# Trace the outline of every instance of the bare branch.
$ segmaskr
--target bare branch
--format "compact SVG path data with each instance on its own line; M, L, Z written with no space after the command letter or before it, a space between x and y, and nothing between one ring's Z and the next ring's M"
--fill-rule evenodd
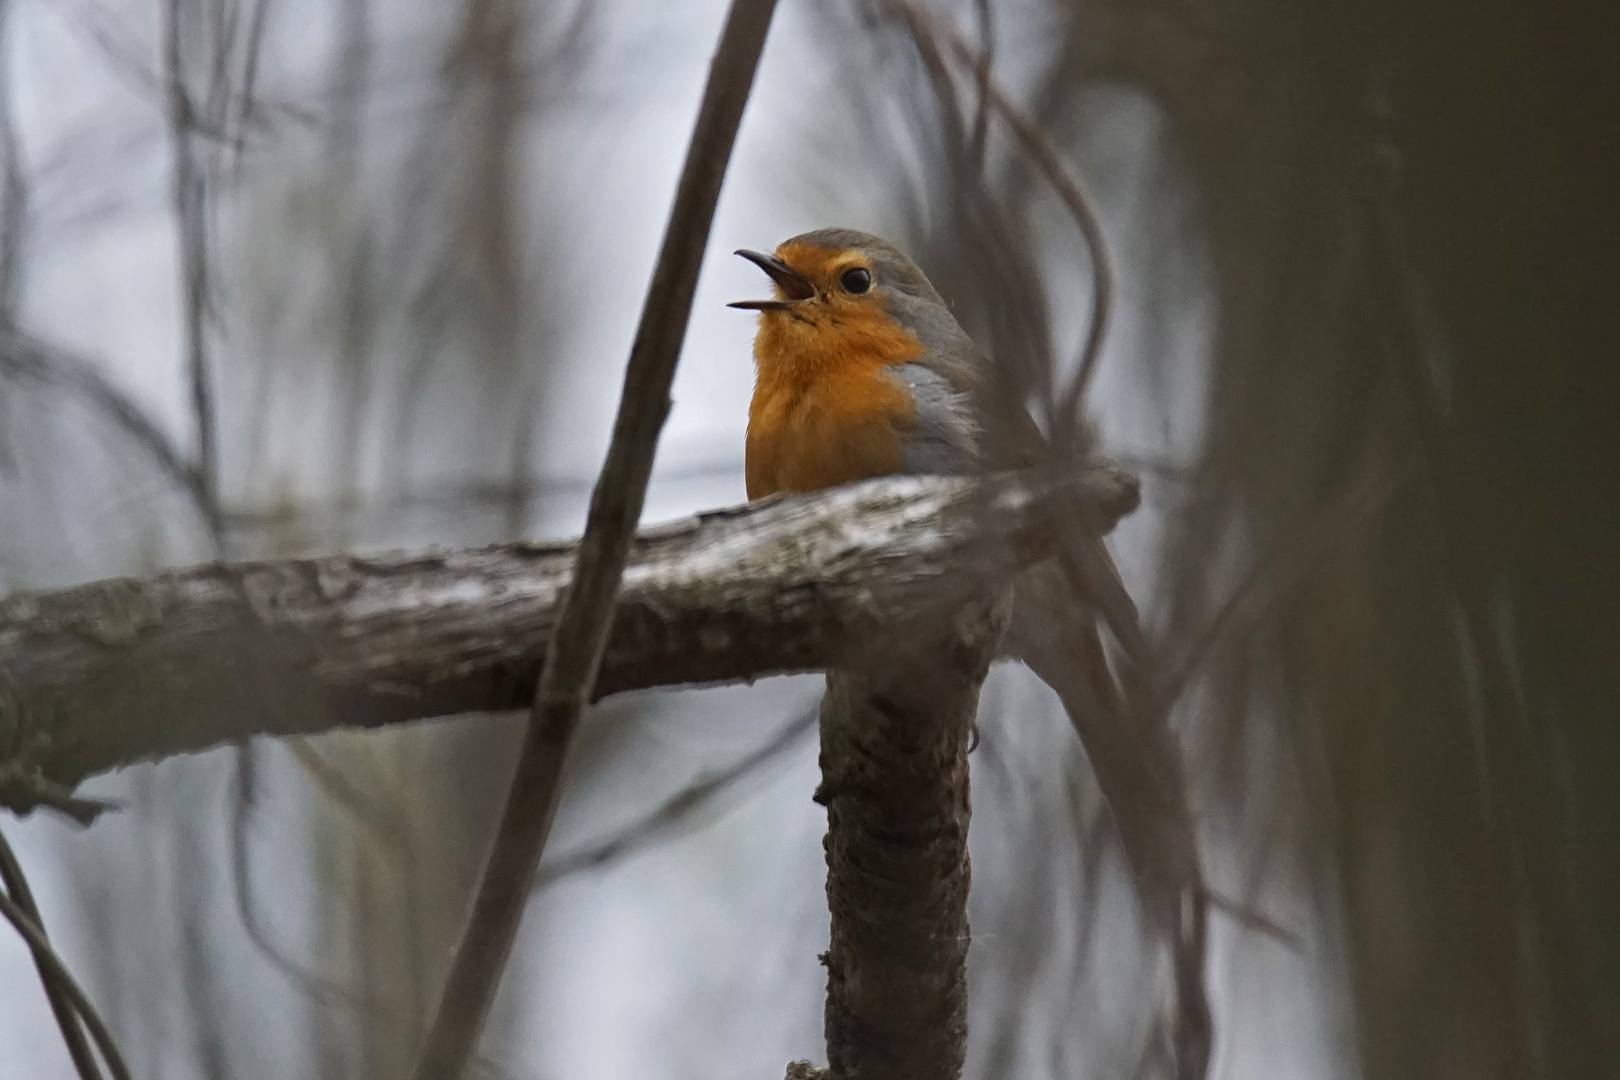
M113 1080L132 1080L131 1074L109 1029L71 973L54 950L40 925L12 897L0 894L0 912L26 941L39 964L50 972L50 980L59 987L89 1031L103 1057Z
M171 190L180 272L185 355L196 434L196 474L211 521L217 520L218 494L217 418L207 346L208 308L208 193L206 173L193 144L193 129L199 112L187 84L182 46L181 0L163 0L163 62L167 120L172 151Z
M101 1072L82 1028L70 996L57 978L48 958L35 952L35 961L47 999L80 1080L101 1080ZM46 936L42 920L21 865L4 835L0 832L0 884L22 913L38 926L42 937Z
M697 812L706 808L748 776L792 747L815 727L818 711L812 707L785 725L764 744L719 771L705 774L664 801L648 813L605 839L587 844L541 864L535 882L535 891L548 887L576 873L600 869L618 859L643 849L659 839L675 835Z
M294 735L461 713L521 708L529 699L556 620L577 545L527 542L474 550L207 565L141 579L113 579L58 591L14 594L0 602L0 761L32 753L43 775L65 786L111 768L263 735ZM1137 505L1138 492L1132 475L1102 464L1055 482L1020 475L993 480L988 494L968 479L892 477L811 495L723 510L644 531L633 547L593 697L655 686L723 683L826 668L888 623L957 599L979 580L1017 572L1051 551L1046 517L1060 491L1074 492L1107 528ZM276 689L272 701L243 685L249 658Z
M458 1080L466 1068L505 966L556 809L562 765L580 713L594 685L612 625L615 601L634 532L642 510L659 434L670 407L669 393L722 183L777 0L734 0L720 37L630 358L612 440L593 496L576 563L534 699L531 717L502 819L466 931L458 949L417 1069L418 1080Z
M207 507L204 493L193 470L185 462L158 425L136 403L97 371L93 364L13 329L0 328L0 378L25 381L65 392L78 399L129 438L179 490L185 491L206 518Z

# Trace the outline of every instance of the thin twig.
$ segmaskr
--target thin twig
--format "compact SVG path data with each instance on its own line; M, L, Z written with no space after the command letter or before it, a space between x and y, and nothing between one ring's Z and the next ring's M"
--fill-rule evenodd
M218 459L216 414L207 346L207 196L205 175L191 143L196 111L186 82L182 51L180 0L165 0L163 7L163 75L172 152L171 196L176 224L176 240L180 266L184 348L196 434L195 473L212 519L217 516Z
M973 125L969 145L970 160L974 168L982 173L988 136L988 110L989 86L995 48L995 23L989 0L975 0L975 10L980 38L983 44L983 63L978 66L976 73L976 94Z
M254 903L246 835L248 818L256 803L256 788L253 744L249 743L242 747L237 756L237 776L233 801L231 836L232 891L240 923L254 948L301 992L313 1001L329 1006L335 1001L354 1005L357 1009L368 1010L378 1007L337 980L307 969L287 954L271 939L267 928L261 920Z
M1206 897L1213 909L1226 915L1245 928L1271 938L1297 954L1303 951L1304 943L1300 935L1287 929L1274 919L1250 905L1229 897L1212 889L1206 889Z
M1091 257L1093 285L1092 312L1077 371L1065 393L1057 414L1064 424L1063 435L1074 440L1083 429L1079 409L1086 390L1100 360L1113 302L1113 273L1100 220L1078 180L1071 173L1060 149L1042 127L1022 110L988 74L988 61L953 34L951 43L960 60L978 72L993 108L1001 114L1020 144L1062 200L1082 232Z
M0 895L0 912L26 941L39 963L50 971L50 979L58 985L90 1032L113 1080L133 1080L130 1071L109 1029L84 992L53 948L39 924L11 897Z
M13 115L11 95L12 81L8 58L13 52L7 33L13 6L5 0L0 0L0 327L14 323L22 280L24 241L28 220L29 181L24 171ZM0 464L5 463L0 449Z
M1153 852L1162 857L1138 870L1149 869L1148 902L1168 939L1176 988L1175 1066L1179 1080L1202 1080L1207 1075L1213 1040L1213 1020L1206 982L1208 901L1182 758L1170 725L1156 655L1141 625L1139 613L1102 541L1093 537L1084 507L1063 505L1064 529L1076 542L1060 552L1059 565L1078 595L1093 603L1120 648L1118 679L1119 699L1110 706L1111 720L1133 730L1137 763L1151 779L1146 791L1155 821L1150 830L1165 848ZM1092 667L1100 680L1106 677L1107 664L1098 642Z
M226 121L226 127L234 136L230 144L233 151L232 164L233 179L239 182L242 178L242 166L248 129L262 111L255 93L270 0L253 0L253 8L245 40L240 92L220 110L222 114L234 114L234 118Z
M49 1003L78 1074L82 1080L101 1080L101 1073L93 1053L87 1041L70 998L54 975L48 961L36 952L34 958ZM0 883L15 904L39 927L41 935L45 936L43 922L22 868L4 834L0 832Z
M426 940L421 891L413 887L417 858L414 836L401 819L397 810L384 805L380 798L361 789L339 768L331 763L304 738L285 739L285 747L309 780L337 805L347 810L359 825L381 840L402 884L400 892L403 918L407 940L404 946L413 1031L420 1031L428 1001L425 954Z
M75 356L12 329L0 329L0 378L26 380L63 391L78 398L130 438L175 486L186 493L206 517L206 501L193 473L158 425L130 398L105 378L90 361Z
M421 1022L419 1017L381 1002L335 978L323 975L302 965L273 942L256 909L252 894L246 836L247 817L256 804L251 744L238 757L238 772L232 822L232 889L239 918L253 945L271 965L285 976L297 992L324 1008L345 1007L372 1024L384 1024L392 1031ZM386 827L373 816L384 813L377 807L356 805L321 783L325 791L353 812L364 828L400 832L397 824ZM470 1064L487 1075L510 1077L510 1070L484 1054L475 1054ZM345 781L343 785L359 799L364 796ZM420 927L419 918L406 917L410 926ZM288 744L298 744L301 740L289 739Z
M963 109L951 71L951 61L928 25L914 17L915 9L900 8L900 14L921 59L936 101L951 185L954 218L978 268L974 273L989 337L983 344L999 361L991 367L983 403L989 459L1002 466L1019 467L1051 457L1046 437L1030 413L1030 398L1040 402L1052 430L1064 426L1056 420L1048 310L1037 273L1025 250L1027 246L1016 236L1002 201L994 197L985 181L979 148L972 147ZM987 97L980 94L975 124L988 118ZM988 68L980 71L988 88Z
M573 575L536 691L531 717L503 817L475 904L418 1067L418 1080L457 1080L463 1074L504 968L556 809L563 762L581 712L595 682L633 532L641 514L658 437L670 405L669 392L721 186L776 4L775 0L733 0L714 59L628 366L620 407L606 461L593 496Z
M812 705L764 744L718 772L706 774L674 794L645 815L605 839L582 846L540 866L535 883L536 891L551 886L573 874L597 869L646 847L662 837L671 835L692 816L724 795L740 781L789 749L815 728L819 705Z

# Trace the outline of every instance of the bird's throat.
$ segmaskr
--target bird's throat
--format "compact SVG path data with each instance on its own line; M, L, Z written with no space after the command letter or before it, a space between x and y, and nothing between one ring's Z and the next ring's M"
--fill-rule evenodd
M808 323L774 311L765 315L756 342L757 379L750 414L747 449L748 494L751 499L779 492L805 492L902 470L904 438L914 422L915 411L903 384L885 369L920 357L924 351L918 339L884 314L880 319L827 315Z

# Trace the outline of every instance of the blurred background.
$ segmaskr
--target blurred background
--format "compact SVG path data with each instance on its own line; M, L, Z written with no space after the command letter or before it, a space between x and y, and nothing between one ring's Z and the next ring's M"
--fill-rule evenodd
M1097 204L1117 281L1105 348L1086 403L1107 453L1141 471L1146 503L1110 540L1171 684L1215 910L1210 961L1218 1078L1620 1076L1620 825L1614 498L1606 496L1616 378L1607 309L1613 119L1601 117L1599 23L1435 4L1291 5L1260 0L940 0L932 8L990 54L996 75L1058 143ZM563 536L579 529L724 4L635 0L0 0L0 593L203 561ZM522 722L514 714L214 750L95 778L85 790L126 804L86 831L46 815L6 822L63 955L103 1009L140 1078L405 1076L489 840ZM773 1078L790 1058L819 1058L826 925L813 722L819 676L622 696L587 715L546 861L476 1067L488 1078ZM939 93L889 6L857 0L783 0L723 193L649 498L649 521L739 501L754 320L724 302L764 294L760 273L728 253L834 223L878 232L915 254L970 330L1035 393L1071 375L1091 318L1093 259L1062 205L996 127L978 133L971 78L955 87L973 125L977 198L966 198ZM970 1077L1163 1076L1171 981L1086 759L1053 695L1020 666L1002 665L984 690L974 784ZM0 1078L74 1076L21 941L0 932Z

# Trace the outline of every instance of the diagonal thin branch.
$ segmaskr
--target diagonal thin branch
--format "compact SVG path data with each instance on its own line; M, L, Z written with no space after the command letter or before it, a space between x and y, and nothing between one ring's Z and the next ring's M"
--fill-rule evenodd
M784 753L815 728L819 705L813 705L783 727L765 743L718 771L705 774L664 801L645 815L604 839L587 844L541 864L535 882L535 891L551 886L573 874L599 869L614 861L644 848L682 827L692 815L708 806L758 769Z
M101 1072L82 1028L70 997L55 976L47 959L35 951L34 958L45 993L75 1067L82 1080L100 1080ZM0 885L22 912L38 926L42 937L46 936L39 912L21 865L4 834L0 832Z
M528 729L489 863L417 1070L418 1080L457 1080L465 1070L516 935L517 928L556 808L563 762L582 708L591 693L610 630L616 595L644 500L659 433L670 408L669 393L716 204L777 0L733 0L715 55L627 369L623 395L607 457L593 496L573 576L537 688Z
M89 1031L106 1064L113 1080L133 1080L130 1071L109 1029L84 992L53 948L40 925L10 896L0 895L0 912L26 941L39 964L50 972L49 979L59 987Z
M91 362L12 328L0 328L0 378L24 380L73 395L126 435L176 487L185 492L206 520L208 515L206 497L196 475L156 423L136 403L102 375Z

